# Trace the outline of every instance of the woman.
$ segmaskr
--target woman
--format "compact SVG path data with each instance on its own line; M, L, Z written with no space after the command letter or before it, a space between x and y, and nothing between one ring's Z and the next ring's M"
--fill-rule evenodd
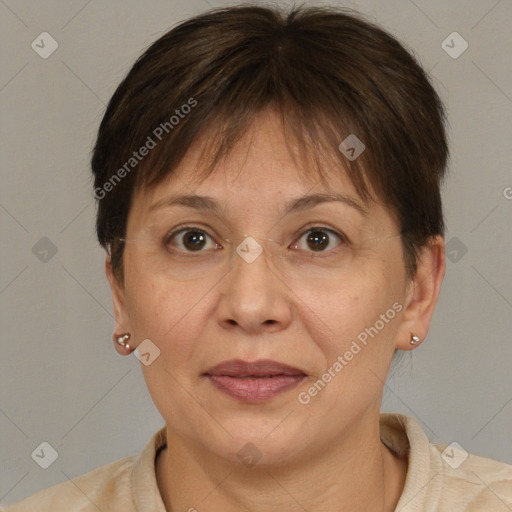
M153 44L137 62L112 97L100 127L92 161L98 207L97 230L100 243L107 249L106 272L112 291L116 324L113 342L120 355L137 354L153 400L166 423L137 457L124 459L37 494L7 509L14 511L275 511L371 510L504 511L512 507L512 468L506 464L431 445L418 423L403 415L380 413L383 386L395 352L415 349L426 337L445 270L443 224L440 188L448 157L443 106L421 67L393 37L356 15L333 9L304 8L285 13L261 7L236 7L209 12L180 24Z

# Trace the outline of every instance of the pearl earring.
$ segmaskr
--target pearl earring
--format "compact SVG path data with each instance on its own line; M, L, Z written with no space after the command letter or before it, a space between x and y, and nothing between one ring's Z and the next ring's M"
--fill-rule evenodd
M131 337L130 333L124 333L120 335L114 335L115 339L115 341L129 351L131 351L131 347L130 346L127 342L130 338Z
M420 343L421 341L421 339L416 335L415 334L411 334L410 344L412 345L416 345Z

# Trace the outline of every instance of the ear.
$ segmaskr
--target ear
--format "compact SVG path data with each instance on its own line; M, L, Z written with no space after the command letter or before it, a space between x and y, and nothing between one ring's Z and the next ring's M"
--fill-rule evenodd
M131 333L131 325L125 302L124 287L123 283L115 276L111 261L110 255L107 255L105 263L105 273L111 289L115 322L115 327L113 337L126 333ZM114 340L113 341L115 348L119 354L126 355L130 353L129 351Z
M404 307L404 312L397 336L395 347L400 350L411 350L419 345L411 345L410 341L413 334L419 337L421 341L426 338L432 317L439 295L446 268L444 237L435 235L421 251L418 256L417 270L407 287L406 300Z

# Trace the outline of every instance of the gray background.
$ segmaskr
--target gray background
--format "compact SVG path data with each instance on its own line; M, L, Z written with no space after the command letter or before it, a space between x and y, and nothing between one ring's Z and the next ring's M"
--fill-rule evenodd
M2 56L0 86L2 178L0 213L2 236L0 287L1 316L0 445L0 503L5 504L119 458L138 453L151 434L163 424L147 393L136 357L118 357L110 340L113 324L110 295L103 273L104 255L94 238L94 206L89 166L90 150L107 100L142 50L175 23L212 6L227 5L213 0L152 1L50 1L0 0ZM435 1L410 0L366 1L343 2L368 15L403 41L433 75L435 85L448 107L452 157L444 194L448 231L448 268L440 300L428 339L414 353L405 355L386 385L383 410L403 412L420 421L431 440L447 444L455 440L468 451L512 463L512 384L511 380L512 342L511 150L512 130L512 4L511 0ZM60 46L51 56L43 60L30 46L43 30L50 33ZM42 440L52 444L59 458L45 471L30 456ZM467 50L455 60L440 45L455 30L470 44Z

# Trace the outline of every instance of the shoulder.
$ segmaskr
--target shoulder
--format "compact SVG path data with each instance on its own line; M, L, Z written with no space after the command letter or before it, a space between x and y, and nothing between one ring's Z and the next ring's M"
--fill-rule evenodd
M432 464L437 472L437 486L440 492L440 504L451 503L459 505L461 511L486 512L490 510L506 512L512 510L512 466L508 464L469 453L457 444L453 443L449 445L430 444ZM452 507L448 510L459 510Z
M419 423L410 417L399 414L381 414L381 440L393 451L408 458L408 469L402 495L395 510L402 512L417 511L456 512L506 512L512 510L512 465L469 453L460 445L452 442L449 446L431 443Z
M89 512L101 510L111 510L115 502L116 506L124 505L119 509L128 512L134 509L130 489L130 476L135 457L129 457L103 466L83 475L40 491L31 496L3 509L4 512L41 512L45 511L60 512Z
M148 510L152 512L165 511L157 485L155 469L155 459L158 453L166 445L166 431L164 427L152 436L138 456L125 458L101 467L83 475L46 489L1 510L7 512L92 512L116 510L124 512L135 512L139 510Z

